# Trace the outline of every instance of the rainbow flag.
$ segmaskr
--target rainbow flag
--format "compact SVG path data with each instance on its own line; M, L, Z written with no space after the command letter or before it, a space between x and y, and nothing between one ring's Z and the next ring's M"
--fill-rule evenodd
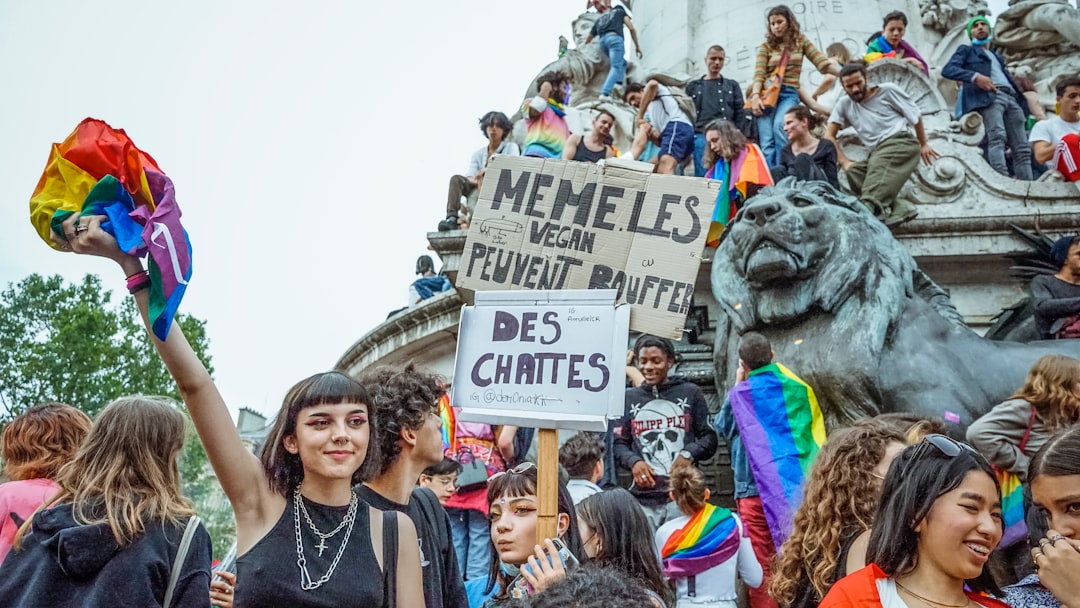
M740 542L739 528L736 520L728 509L708 504L699 511L681 528L673 533L664 544L661 554L665 575L670 578L680 578L697 575L726 561L737 553Z
M1002 469L996 469L997 478L1001 488L1002 500L1002 512L1004 531L999 547L1007 547L1027 537L1022 483L1018 475Z
M30 219L42 239L55 250L61 248L49 238L53 232L63 237L62 222L72 214L108 216L101 227L114 236L122 250L132 255L149 257L148 269L151 280L149 311L154 334L164 341L192 273L190 241L180 221L181 213L176 201L172 182L149 155L137 148L125 132L96 119L85 118L63 142L53 144L45 169L30 199Z
M824 419L813 389L783 365L775 362L750 372L747 380L737 384L729 393L729 399L744 448L762 502L773 540L778 550L791 531L794 513L801 503L804 482L815 457L826 439Z
M457 454L456 425L456 414L450 403L449 393L444 393L438 402L438 409L442 424L442 437L444 453L453 454Z
M751 191L752 184L759 187L773 185L773 180L762 152L756 144L748 143L745 149L732 161L718 160L706 173L705 178L722 181L709 230L706 244L711 247L716 247L719 243L720 236L728 223L734 216L745 200L757 191Z

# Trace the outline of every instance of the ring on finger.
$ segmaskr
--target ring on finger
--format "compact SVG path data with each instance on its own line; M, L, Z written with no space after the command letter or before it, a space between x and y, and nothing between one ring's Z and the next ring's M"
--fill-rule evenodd
M1051 540L1047 538L1044 538L1039 541L1039 545L1041 548L1045 548L1048 544L1053 544L1054 541Z
M1048 541L1051 543L1055 544L1060 540L1064 540L1066 539L1063 535L1057 534L1053 535L1055 536L1049 537Z
M88 225L82 224L80 224L75 227L75 234L77 235L88 230L89 229Z
M1032 553L1032 557L1035 567L1038 568L1039 564L1038 562L1039 558L1044 557L1044 552L1037 550Z

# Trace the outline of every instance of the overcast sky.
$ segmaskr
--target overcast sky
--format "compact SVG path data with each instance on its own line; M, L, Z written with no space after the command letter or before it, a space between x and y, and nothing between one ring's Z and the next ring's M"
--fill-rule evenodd
M585 7L583 0L549 0L543 3L497 0L385 2L283 2L243 0L160 3L130 0L4 0L0 5L0 82L4 82L0 175L0 284L3 288L34 272L77 280L87 272L101 274L117 300L124 292L123 275L112 263L55 252L40 241L28 220L28 199L42 171L52 142L60 141L87 115L124 129L172 177L194 249L194 274L181 310L207 320L217 382L230 406L274 412L288 387L303 376L330 368L352 343L404 303L417 256L426 253L426 235L444 215L447 177L464 170L471 152L486 143L475 122L489 108L512 114L533 76L556 56L558 35L570 36L570 22ZM992 9L1002 11L1006 0L991 0Z

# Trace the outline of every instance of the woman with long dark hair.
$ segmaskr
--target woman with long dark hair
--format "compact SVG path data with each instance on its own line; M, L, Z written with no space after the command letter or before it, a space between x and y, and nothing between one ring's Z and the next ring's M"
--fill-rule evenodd
M1071 606L1080 596L1080 428L1074 427L1051 438L1032 460L1028 471L1033 507L1045 515L1049 529L1045 535L1032 550L1033 561L1038 571L1040 582L1061 602Z
M788 141L783 131L783 117L790 108L800 102L799 93L801 70L804 57L808 58L820 72L837 76L840 69L804 35L794 14L787 5L776 5L767 12L767 33L765 41L758 47L749 100L751 110L756 118L761 148L770 167L779 163L779 152ZM782 83L775 107L768 107L763 103L762 95L766 80L773 76L781 76Z
M773 179L777 182L786 177L792 176L804 181L814 180L827 182L835 188L839 187L837 175L837 154L835 145L830 140L817 138L811 131L822 124L826 117L812 114L806 106L800 104L789 109L784 116L783 128L788 137L788 142L781 151L779 163L770 168Z
M821 608L860 606L956 607L1009 608L984 593L1002 594L985 565L1002 537L1001 492L990 464L971 447L943 435L927 435L919 444L907 448L893 461L883 483L881 499L869 540L866 560L871 564L837 581L820 604Z

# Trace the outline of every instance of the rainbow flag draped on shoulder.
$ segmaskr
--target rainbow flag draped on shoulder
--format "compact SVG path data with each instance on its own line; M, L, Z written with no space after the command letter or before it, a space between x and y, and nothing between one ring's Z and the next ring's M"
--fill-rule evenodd
M705 178L722 181L722 186L719 191L708 233L706 244L711 247L718 246L721 235L727 224L734 216L744 201L761 187L770 185L774 183L763 153L756 144L748 143L745 149L731 161L720 159L706 172Z
M72 214L109 216L101 227L114 236L122 250L132 255L149 257L148 270L151 279L149 311L154 334L161 340L165 339L192 273L191 248L187 234L180 222L181 212L176 202L173 184L151 157L136 146L123 130L114 129L102 121L86 117L62 143L53 144L46 167L30 199L30 219L41 238L55 250L61 248L49 238L52 232L63 237L62 222Z
M751 470L755 480L774 542L778 550L791 531L794 513L801 503L804 482L813 461L826 439L824 419L813 389L780 363L775 362L750 372L747 380L739 383L730 391L729 400Z
M670 536L661 550L661 555L665 576L672 578L680 578L695 576L724 562L736 555L740 542L739 526L729 510L706 503L705 507L694 515L685 525Z

